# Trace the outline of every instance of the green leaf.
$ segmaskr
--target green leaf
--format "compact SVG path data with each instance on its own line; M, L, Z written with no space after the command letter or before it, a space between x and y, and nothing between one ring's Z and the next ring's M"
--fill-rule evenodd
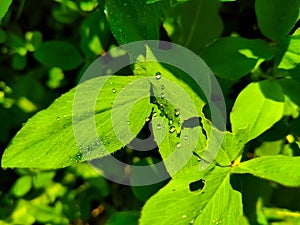
M28 193L30 190L32 186L32 177L30 176L23 176L19 178L18 178L16 182L14 184L11 189L11 193L16 197L21 197Z
M288 96L289 100L290 100L297 105L300 106L300 97L299 93L300 87L300 82L298 82L292 79L282 79L278 81L278 82L282 88L283 93L287 96Z
M206 48L204 50L201 55L204 60L216 75L223 78L232 80L237 79L246 75L253 70L257 63L264 59L271 59L273 55L272 50L268 44L262 40L256 39L252 40L238 37L226 37L217 40L210 45Z
M300 186L300 172L299 174L300 157L292 157L280 155L274 156L264 156L257 158L241 163L237 166L233 167L232 172L234 173L243 174L248 173L261 178L276 182L283 185L287 186L294 187Z
M124 211L120 212L116 212L112 214L106 223L106 225L125 225L123 224L130 225L138 225L138 220L140 213L139 211Z
M124 44L135 41L142 40L159 40L159 29L161 21L162 3L149 4L145 1L125 0L121 1L117 0L105 0L105 6L107 13L107 18L112 32L119 44Z
M216 146L217 149L219 145L220 146L218 152L214 159L212 156L211 159L207 158L205 160L210 160L208 161L214 160L221 166L230 166L238 157L242 155L242 153L244 146L247 141L249 130L248 128L243 128L245 129L240 129L236 131L233 133L226 131L223 136L219 135L217 135L217 137L221 137L223 138L222 143L218 143ZM217 138L214 140L218 140Z
M8 10L10 5L11 5L12 1L13 0L4 0L0 1L0 23L2 19L5 15Z
M108 77L102 76L85 82L70 91L59 98L47 109L39 112L25 124L23 128L19 131L3 154L2 161L2 167L60 168L82 161L104 156L119 149L130 142L140 131L145 122L145 118L150 115L152 107L149 101L149 94L150 87L148 82L139 82L135 76L114 76ZM77 92L75 102L74 100L75 92ZM135 103L132 109L131 108L132 103ZM76 141L74 136L76 133Z
M275 81L266 80L258 82L249 84L238 96L231 112L230 117L233 133L239 129L249 126L249 132L248 141L256 137L268 129L274 124L282 118L284 107L284 97L280 85Z
M293 28L299 17L300 1L298 0L290 0L288 3L284 1L280 0L255 0L255 10L258 22L259 27L263 35L274 41L277 41L284 38L291 30Z
M80 46L82 50L87 57L93 57L98 55L99 56L104 49L108 45L109 33L110 35L107 21L104 12L98 11L96 11L92 13L82 22L81 29L81 35Z
M49 67L59 67L64 70L71 70L76 68L82 64L83 60L83 59L79 51L71 44L66 42L58 41L49 41L42 44L41 44L34 54L35 59L41 63L42 64Z
M179 4L169 9L169 14L164 21L164 26L168 33L172 41L190 49L196 53L199 53L201 49L214 40L220 36L223 28L221 19L218 12L220 4L217 0L193 0L183 4Z
M199 170L199 166L195 166L184 172L177 174L172 180L146 203L142 211L142 215L140 219L140 225L146 225L150 224L155 225L163 225L176 224L180 225L193 224L214 224L218 223L225 224L238 224L238 220L242 213L242 207L241 194L230 187L230 168L215 167L211 171L207 172Z
M295 69L298 65L299 68L300 63L300 27L293 35L287 38L288 44L288 46L285 52L279 65L278 64L278 68L285 69ZM299 77L299 74L296 76ZM299 69L298 67L298 71L297 71L298 73Z

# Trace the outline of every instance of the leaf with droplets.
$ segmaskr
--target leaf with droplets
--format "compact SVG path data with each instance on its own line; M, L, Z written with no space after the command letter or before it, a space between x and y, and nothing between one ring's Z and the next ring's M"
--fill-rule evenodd
M230 168L213 167L208 171L199 171L199 166L193 166L193 167L174 176L174 178L163 188L156 194L146 202L141 214L140 223L142 225L146 225L150 224L155 225L163 225L176 224L180 225L193 224L216 224L218 223L228 225L237 224L242 214L242 203L241 194L233 189L230 184Z
M5 151L2 158L2 167L9 167L53 168L60 168L85 160L102 157L119 149L129 142L139 133L145 122L145 118L150 115L152 107L149 100L149 96L150 84L145 80L139 81L136 76L102 76L85 82L63 95L45 110L41 111L31 118L17 134ZM130 120L130 126L126 123Z

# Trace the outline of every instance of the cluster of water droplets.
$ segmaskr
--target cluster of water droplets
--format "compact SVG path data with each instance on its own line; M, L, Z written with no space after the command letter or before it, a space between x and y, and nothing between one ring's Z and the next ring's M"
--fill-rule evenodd
M101 151L99 151L99 149L103 144L103 146L106 145L106 137L102 137L104 138L99 138L95 140L95 141L88 145L84 147L80 145L78 147L79 152L74 156L71 156L70 159L71 161L80 162L85 159L89 157L93 151L97 150L100 152L94 155L96 157L100 157L104 155L105 154Z
M174 113L168 113L170 112L166 109L165 108L166 105L168 105L168 100L166 99L165 90L166 89L165 85L161 84L160 86L161 90L161 94L160 97L163 102L158 104L160 111L162 111L161 116L165 116L168 118L169 132L169 133L173 133L176 131L177 131L175 123L177 122L179 127L180 127L181 123L179 116L180 116L180 110L179 108L175 108L173 112ZM161 81L162 77L162 76L161 72L156 72L155 77L156 81ZM181 142L177 142L176 146L177 150L181 148L183 143ZM157 131L162 129L162 124L158 123L156 126ZM184 142L188 140L188 136L186 134L183 138ZM152 116L156 118L157 114L155 111Z

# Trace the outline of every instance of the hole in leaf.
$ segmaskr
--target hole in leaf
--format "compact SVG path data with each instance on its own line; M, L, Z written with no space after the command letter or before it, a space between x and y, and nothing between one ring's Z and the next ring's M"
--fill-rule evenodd
M189 189L191 192L200 191L204 188L205 184L205 180L204 179L200 179L200 180L193 182L189 184Z

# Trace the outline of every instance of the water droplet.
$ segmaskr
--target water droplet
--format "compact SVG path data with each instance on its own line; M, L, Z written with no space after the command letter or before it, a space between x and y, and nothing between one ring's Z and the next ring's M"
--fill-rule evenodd
M110 82L110 85L114 84L112 83L114 82Z
M64 113L63 117L65 118L66 116Z
M196 219L192 219L190 222L190 224L194 224L195 220Z
M130 125L130 121L127 121L126 124L129 125Z
M187 216L186 215L182 215L182 218L186 218Z
M157 129L160 130L161 128L161 124L157 124Z
M82 160L83 156L82 157L82 153L77 153L76 157L77 159L78 160Z
M157 113L155 111L153 114L153 117L157 117Z
M146 119L146 122L150 121L150 118L148 116Z
M165 94L163 93L161 93L161 98L164 99L165 98Z
M162 104L160 104L160 110L163 111L164 109L164 105Z
M184 137L184 140L188 140L188 136L186 134Z
M178 149L182 147L182 145L179 141L176 145L177 150Z
M113 93L116 93L116 89L114 87L112 90Z
M97 140L96 143L97 146L100 146L101 145L101 141L99 140Z
M81 145L78 147L80 151L81 149L82 151L82 146Z
M61 120L61 117L57 117L56 120L59 121Z
M161 74L162 73L158 72L156 74L156 80L160 80L161 78Z
M169 125L172 125L173 124L173 120L171 118L169 121Z
M175 110L175 116L179 116L180 112L180 110L181 109L177 108Z
M175 126L171 126L169 130L170 133L172 133L176 130Z
M165 88L165 86L163 85L161 85L161 89L164 90Z

